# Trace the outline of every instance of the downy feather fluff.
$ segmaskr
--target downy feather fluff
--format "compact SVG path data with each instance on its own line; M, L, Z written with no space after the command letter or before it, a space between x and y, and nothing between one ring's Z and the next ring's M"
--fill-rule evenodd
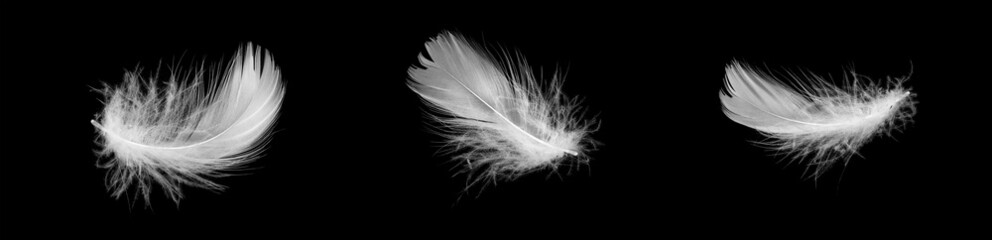
M580 162L588 159L583 153L594 142L587 137L592 121L580 121L576 113L576 101L568 101L561 91L561 81L556 77L544 86L538 83L525 63L497 65L479 49L473 46L461 37L451 33L443 33L426 44L428 56L420 55L421 66L413 66L409 72L411 77L408 86L421 97L432 110L431 118L441 130L440 134L447 138L450 152L456 153L454 159L465 164L470 175L478 174L473 183L485 177L492 179L502 176L511 178L541 167L556 167L566 156Z
M224 176L224 170L233 170L258 157L267 141L281 105L284 93L279 71L267 52L249 45L239 51L222 77L217 72L205 73L202 67L195 71L171 69L164 90L158 87L158 75L142 77L139 71L125 73L123 85L115 88L107 85L103 91L106 97L105 108L92 123L100 133L101 154L108 160L100 165L109 169L107 183L114 197L120 197L132 186L148 201L151 190L156 183L176 204L182 197L181 186L187 185L219 191L225 188L208 178Z
M757 130L770 138L765 144L771 148L792 155L794 159L808 159L808 167L814 168L811 177L818 177L833 164L839 160L847 161L861 146L880 133L887 133L909 120L914 111L912 93L900 86L902 79L883 86L859 80L864 77L854 74L846 86L838 87L819 77L805 75L801 77L792 75L794 81L789 83L780 81L767 74L757 72L742 64L735 62L726 67L726 92L722 92L720 97L726 114L733 121Z

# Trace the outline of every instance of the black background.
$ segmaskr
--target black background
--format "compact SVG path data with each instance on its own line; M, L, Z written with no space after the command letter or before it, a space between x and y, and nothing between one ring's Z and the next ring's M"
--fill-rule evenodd
M527 221L584 223L621 221L707 225L719 222L806 221L810 220L937 219L973 216L977 196L988 190L976 165L980 158L966 153L972 140L958 134L980 131L967 126L980 123L952 121L976 110L958 92L979 80L967 72L982 68L972 55L979 55L971 29L922 21L886 20L871 22L790 23L786 21L718 21L689 25L672 21L560 22L489 24L370 23L308 19L241 26L224 21L197 25L163 22L135 24L124 21L71 21L35 26L4 23L2 86L3 121L2 218L28 225L57 223L90 224L170 219L287 224L332 222L359 225L435 225L439 222L523 220ZM104 83L119 84L124 72L139 66L149 68L181 57L216 62L227 59L248 40L271 51L287 85L287 95L266 156L252 165L258 168L243 175L216 180L229 188L221 193L188 187L178 207L157 191L147 208L142 200L111 198L104 185L105 170L96 167L96 131L89 122L101 109L101 94L91 90ZM454 172L446 156L435 154L440 138L428 132L420 99L405 86L408 68L416 63L426 41L445 30L458 32L489 47L519 51L535 69L543 68L546 77L556 69L567 74L564 93L584 98L583 107L601 121L601 130L591 136L603 143L586 166L537 172L466 195L460 195L466 182ZM906 84L918 96L917 115L905 131L872 140L846 167L838 166L817 181L804 178L804 166L787 164L748 141L761 140L761 135L724 117L718 100L725 65L736 59L776 69L786 68L836 76L851 68L875 79L913 75Z

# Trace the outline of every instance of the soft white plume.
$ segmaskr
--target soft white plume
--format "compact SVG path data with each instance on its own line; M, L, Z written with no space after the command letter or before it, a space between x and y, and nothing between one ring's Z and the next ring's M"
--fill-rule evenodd
M454 160L463 161L472 173L483 169L484 177L506 176L511 177L545 166L555 167L565 157L569 156L579 160L585 159L584 151L593 141L587 137L591 121L580 122L576 115L576 102L567 100L561 92L561 82L557 77L545 85L539 84L525 63L494 65L493 61L460 37L446 32L426 44L428 56L420 55L420 61L423 67L415 66L410 69L411 80L407 85L414 91L434 110L431 116L442 130L441 134L448 138L450 150L457 153Z
M734 62L726 68L726 92L722 92L720 97L726 114L731 120L757 130L770 138L765 143L772 148L791 155L796 159L809 159L809 166L814 167L812 177L817 177L838 160L846 161L874 136L880 133L887 133L909 119L914 113L912 93L900 86L902 79L883 86L858 80L864 77L854 74L845 87L838 87L818 77L800 77L793 75L792 87L768 75Z
M105 108L92 123L100 132L101 155L110 157L101 166L109 169L107 182L113 196L119 197L134 185L147 202L152 188L156 183L177 203L182 197L181 186L187 185L220 191L224 187L207 178L223 176L225 170L233 170L256 158L262 151L278 114L284 94L279 71L267 52L249 45L239 51L222 77L217 73L205 73L202 67L196 71L172 70L164 89L159 88L157 76L142 77L139 71L125 73L124 84L116 88L107 86L103 92L107 98Z

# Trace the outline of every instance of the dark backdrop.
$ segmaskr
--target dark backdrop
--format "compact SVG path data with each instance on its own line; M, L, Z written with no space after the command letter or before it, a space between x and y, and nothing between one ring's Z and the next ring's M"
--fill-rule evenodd
M311 19L232 27L224 22L195 25L161 22L145 25L112 20L33 25L4 24L2 87L3 120L2 218L32 225L54 220L78 223L164 219L224 220L281 223L346 222L359 225L406 224L513 219L541 221L548 219L574 223L629 221L655 223L708 224L712 222L823 219L863 219L969 215L978 192L975 158L963 152L972 140L950 135L973 131L968 123L947 119L973 109L954 92L979 80L965 73L980 66L971 60L975 41L966 29L947 28L922 22L885 21L868 24L853 22L811 23L718 21L688 25L669 21L483 24L368 23ZM216 180L229 188L221 193L184 187L186 196L177 207L157 190L147 208L142 200L111 198L104 185L105 170L96 167L96 130L89 122L101 109L101 96L91 88L120 83L124 72L139 66L150 68L180 57L213 62L228 58L248 40L271 51L287 85L287 93L270 147L247 174ZM488 46L518 51L547 76L556 69L567 74L564 92L584 99L583 106L601 121L601 129L591 137L603 143L587 165L555 171L540 171L463 196L464 178L455 175L447 156L435 154L440 137L428 133L421 102L405 85L408 70L431 37L445 30L459 32ZM836 167L816 181L804 178L804 165L789 165L748 141L761 140L759 134L724 117L718 97L726 65L735 59L776 69L782 67L838 76L851 69L876 79L912 75L906 83L918 96L917 115L905 131L873 139L845 166Z

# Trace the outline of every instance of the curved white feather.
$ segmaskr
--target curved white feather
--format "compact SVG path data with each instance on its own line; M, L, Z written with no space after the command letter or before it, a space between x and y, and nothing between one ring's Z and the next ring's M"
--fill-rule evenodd
M118 88L108 88L104 91L108 99L100 121L91 121L100 131L103 149L100 154L113 156L103 167L112 168L108 181L114 196L119 197L134 183L147 202L153 182L159 184L175 202L182 198L181 185L187 185L218 190L224 188L205 177L224 175L219 171L230 170L257 157L270 134L270 130L277 116L284 94L279 71L269 55L260 48L254 49L250 44L243 50L239 51L222 79L212 79L207 83L202 70L195 72L172 72L166 90L157 89L154 77L144 82L137 72L125 74L125 84ZM191 75L194 79L182 79Z
M774 139L769 144L778 149L793 153L797 157L812 155L811 164L825 167L839 159L847 159L853 154L876 133L889 131L896 120L908 119L912 114L913 107L909 91L897 86L888 89L869 85L859 85L855 82L845 88L839 88L819 78L798 79L794 88L785 85L780 81L749 69L736 62L726 68L726 93L721 93L720 97L726 115L735 122L758 130ZM819 167L813 176L822 172Z
M541 89L525 66L518 67L494 65L491 60L479 54L461 38L449 33L437 37L426 45L430 59L421 54L420 61L424 68L416 67L410 69L411 80L408 85L443 116L436 116L436 120L450 131L448 136L453 146L467 151L455 158L467 161L471 165L488 165L491 172L516 173L552 163L566 154L577 156L583 151L582 143L586 133L586 126L579 126L576 120L571 118L572 105L562 102L558 82L553 82L550 89Z

